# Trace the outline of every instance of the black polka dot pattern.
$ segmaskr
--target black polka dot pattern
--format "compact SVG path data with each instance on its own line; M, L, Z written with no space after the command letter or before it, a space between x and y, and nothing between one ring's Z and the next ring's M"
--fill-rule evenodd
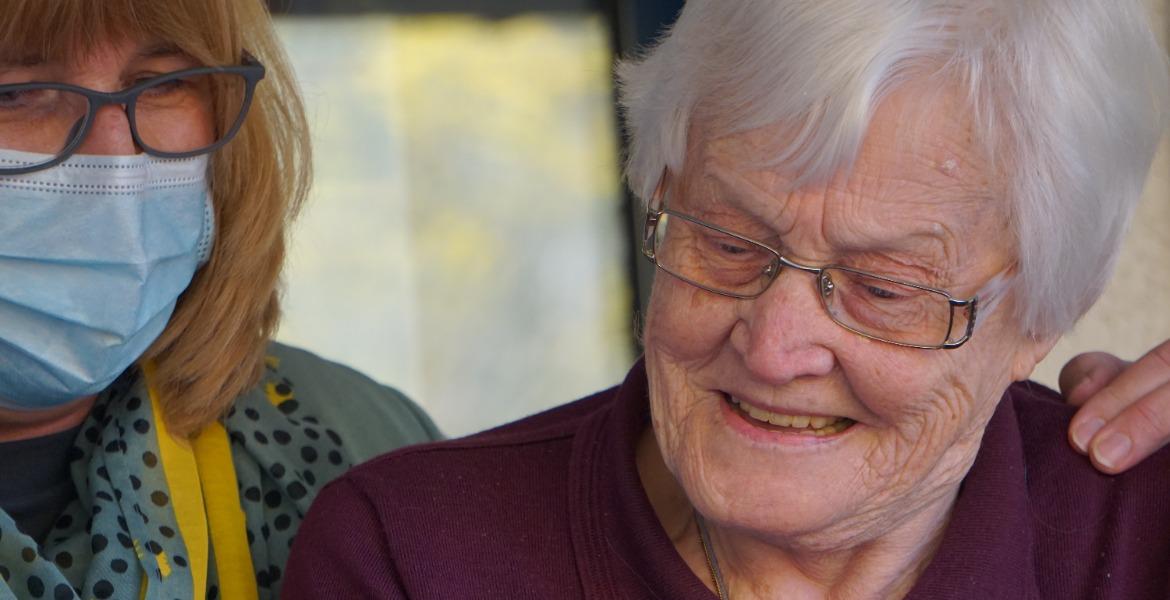
M351 466L340 435L321 426L317 416L306 414L296 396L294 383L272 371L273 378L264 387L265 394L250 395L240 401L226 419L240 483L239 492L248 523L259 523L247 532L261 595L278 593L283 573L279 566L286 561L294 534L320 485L338 476Z
M73 588L67 584L61 583L56 585L53 596L54 600L70 600L74 598L75 594Z
M156 421L142 377L133 368L99 397L68 456L79 496L57 520L43 548L21 533L7 514L0 510L0 598L8 591L17 598L85 599L138 598L144 574L155 598L189 598L192 578L188 552L177 526L156 435ZM283 570L295 532L319 487L352 466L340 435L303 409L292 382L270 366L267 382L238 399L225 421L248 529L246 533L261 599L278 599ZM209 566L207 598L222 597L213 565Z

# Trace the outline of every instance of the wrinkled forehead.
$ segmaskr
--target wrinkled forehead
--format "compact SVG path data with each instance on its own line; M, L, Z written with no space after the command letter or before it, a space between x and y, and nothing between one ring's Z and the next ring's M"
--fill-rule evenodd
M704 210L751 215L770 230L789 237L802 250L836 256L842 253L907 247L929 247L928 254L951 267L960 264L960 257L980 254L990 243L1010 252L1013 244L1004 185L963 103L946 89L906 86L878 104L855 157L826 180L798 183L801 176L774 160L774 149L789 142L790 129L777 125L729 135L715 135L696 122L683 173L684 202L701 203Z
M718 173L751 181L759 192L775 198L801 195L801 188L815 190L830 188L849 190L878 202L897 202L902 194L942 195L958 204L978 205L983 212L995 208L1006 216L1007 206L1004 202L1006 183L996 167L985 139L980 136L965 102L954 89L924 82L901 87L877 104L856 152L847 163L835 166L829 177L809 181L777 159L778 149L793 147L793 136L802 134L782 123L741 132L722 134L709 130L701 120L695 121L690 132L685 170L688 176Z
M977 130L968 105L954 88L926 81L902 86L878 103L869 118L856 153L841 164L834 165L830 176L802 183L811 186L835 184L868 175L879 169L891 176L911 176L924 181L961 186L974 191L982 188L990 195L998 195L1003 186L986 140ZM709 130L699 119L692 128L687 160L713 161L736 166L737 170L773 173L780 188L773 191L792 191L782 187L804 179L802 175L787 168L780 151L801 146L800 137L814 138L808 132L818 124L802 123L795 127L780 123L747 131L724 133Z

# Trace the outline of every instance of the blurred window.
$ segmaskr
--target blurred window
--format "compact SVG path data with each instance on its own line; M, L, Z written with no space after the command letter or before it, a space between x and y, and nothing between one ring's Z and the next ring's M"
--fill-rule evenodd
M611 72L611 32L603 17L573 2L459 2L293 1L277 22L304 89L313 129L317 167L314 193L294 232L286 278L285 317L278 338L351 366L407 393L424 407L448 435L462 435L511 420L617 383L633 359L629 242L624 222Z

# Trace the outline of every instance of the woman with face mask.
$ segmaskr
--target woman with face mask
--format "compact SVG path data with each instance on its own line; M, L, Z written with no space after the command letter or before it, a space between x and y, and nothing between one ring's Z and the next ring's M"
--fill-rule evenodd
M279 317L277 290L287 225L309 187L309 152L302 106L261 0L0 0L0 598L277 598L292 536L318 489L348 467L383 450L439 436L431 421L411 401L355 372L269 340Z

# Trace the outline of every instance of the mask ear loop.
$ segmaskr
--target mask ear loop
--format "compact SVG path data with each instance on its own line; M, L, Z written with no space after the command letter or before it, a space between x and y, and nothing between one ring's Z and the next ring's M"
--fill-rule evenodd
M200 268L209 261L214 243L216 230L215 225L215 216L210 189L204 193L205 197L203 221L200 236L196 246L197 260L197 264Z

